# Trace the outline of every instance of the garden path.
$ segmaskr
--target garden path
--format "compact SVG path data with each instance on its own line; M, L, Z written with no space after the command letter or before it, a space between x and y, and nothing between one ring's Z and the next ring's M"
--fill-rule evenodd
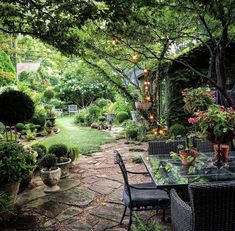
M122 231L126 230L126 225L119 226L118 222L120 221L123 210L123 206L121 201L123 186L123 180L118 165L114 165L114 155L113 151L116 149L123 155L129 169L136 171L144 170L143 164L136 164L132 162L132 158L146 151L147 147L147 143L128 143L124 140L116 140L118 142L102 145L102 151L94 153L90 156L81 156L79 160L75 162L71 170L71 175L66 179L60 181L61 191L56 193L47 195L43 191L44 186L39 176L34 178L32 182L33 188L22 193L19 197L17 202L21 209L15 222L20 230L54 231L56 230L71 231L75 230L84 231L92 230L99 231L109 230L118 231ZM110 133L113 137L119 129L113 128ZM127 224L128 220L126 219L123 224Z

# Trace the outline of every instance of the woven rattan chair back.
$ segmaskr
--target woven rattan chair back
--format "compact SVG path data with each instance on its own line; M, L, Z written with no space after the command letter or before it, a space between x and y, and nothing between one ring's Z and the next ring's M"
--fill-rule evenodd
M200 140L202 139L195 138L194 141L194 145L199 152L213 152L214 150L213 144L211 142Z
M178 151L178 145L182 145L184 146L186 145L186 141L182 140L178 140L170 142L162 141L153 141L149 142L148 151L149 155L167 154L169 154L171 151L176 152Z
M233 182L201 184L197 183L189 185L189 194L192 208L193 220L193 227L195 231L234 231L235 229L235 182Z

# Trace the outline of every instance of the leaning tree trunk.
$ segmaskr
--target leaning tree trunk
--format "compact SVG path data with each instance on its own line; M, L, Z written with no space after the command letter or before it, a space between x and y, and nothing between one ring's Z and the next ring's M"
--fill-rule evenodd
M228 37L227 32L228 34L227 28L224 28L221 40L217 46L216 51L215 62L215 66L217 81L217 85L219 86L219 90L220 98L222 104L226 103L227 106L232 107L233 107L233 102L227 91L226 86L227 79L225 63L226 51L226 46L228 42Z

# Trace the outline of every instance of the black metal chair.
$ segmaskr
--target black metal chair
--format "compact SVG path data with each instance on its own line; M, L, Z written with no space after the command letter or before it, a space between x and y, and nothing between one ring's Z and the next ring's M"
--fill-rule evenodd
M163 190L156 189L154 182L143 183L135 184L129 184L128 178L128 174L148 174L148 172L136 172L128 171L126 168L122 158L119 152L116 150L114 151L115 155L115 161L119 166L121 170L124 180L124 185L123 200L125 208L120 222L121 225L126 214L127 207L129 208L130 212L129 218L128 231L130 230L132 222L132 217L133 211L137 211L156 210L163 209L163 219L165 219L165 209L169 208L170 202L169 196L167 192Z
M171 151L176 152L178 151L178 145L182 145L184 146L186 145L186 141L184 140L178 140L170 142L162 141L150 141L148 145L148 151L149 155L165 154L169 154Z
M175 190L171 190L171 222L173 231L235 231L235 181L231 182L215 183L208 183L204 184L196 183L189 185L189 189L190 203L186 203L180 198Z

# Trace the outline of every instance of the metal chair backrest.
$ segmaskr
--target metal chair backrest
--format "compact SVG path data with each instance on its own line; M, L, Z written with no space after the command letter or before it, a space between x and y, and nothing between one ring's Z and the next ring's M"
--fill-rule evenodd
M178 145L182 145L184 146L186 145L186 141L184 140L178 140L170 142L162 141L150 141L148 145L148 151L149 155L167 154L169 154L171 151L176 152L178 151Z
M217 183L208 183L204 184L200 183L196 183L189 185L189 194L192 208L193 218L193 230L198 230L202 231L206 230L210 231L219 231L217 230L231 231L235 230L235 181L229 182Z
M125 165L123 160L120 154L117 150L114 150L115 156L115 163L118 164L121 170L122 175L124 180L124 189L129 197L129 200L131 204L131 193L129 184L128 179L128 177Z

